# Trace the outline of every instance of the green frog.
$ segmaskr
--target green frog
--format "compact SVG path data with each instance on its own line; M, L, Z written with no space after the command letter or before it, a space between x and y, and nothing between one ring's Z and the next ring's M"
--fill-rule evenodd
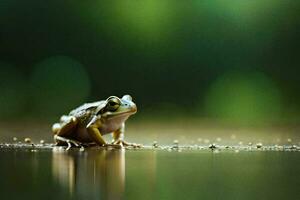
M55 123L52 127L55 142L59 145L68 145L68 150L73 145L79 147L85 145L90 146L88 145L96 144L100 146L127 146L140 147L140 145L126 142L124 140L125 122L129 117L137 112L137 105L132 101L132 97L129 95L125 95L121 98L114 96L110 96L105 100L84 104L73 110L67 115L62 116L59 123ZM103 135L112 133L113 140L111 144L109 144L104 140Z

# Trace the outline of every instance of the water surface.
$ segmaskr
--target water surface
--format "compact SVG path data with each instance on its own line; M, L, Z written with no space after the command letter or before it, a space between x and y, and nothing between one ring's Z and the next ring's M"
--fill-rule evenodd
M173 151L145 149L141 150L114 150L92 149L64 151L58 149L54 150L50 149L32 151L31 149L2 149L0 153L1 179L0 192L3 199L170 199L174 200L189 199L286 199L290 198L299 199L300 195L299 187L300 183L300 152L272 151L222 151L218 153L207 150L193 150Z

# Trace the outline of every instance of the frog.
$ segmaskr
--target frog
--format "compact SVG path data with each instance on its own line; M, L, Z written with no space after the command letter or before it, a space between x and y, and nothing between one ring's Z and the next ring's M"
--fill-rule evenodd
M70 111L69 115L62 115L59 122L52 125L52 131L54 135L54 140L57 145L67 145L69 150L72 146L81 147L94 145L105 146L112 146L125 147L129 146L134 147L141 147L141 145L133 143L129 143L124 140L125 122L129 117L137 112L137 106L133 101L131 96L127 94L120 98L116 96L111 96L104 100L84 104ZM106 142L102 135L111 134L113 139L111 143Z

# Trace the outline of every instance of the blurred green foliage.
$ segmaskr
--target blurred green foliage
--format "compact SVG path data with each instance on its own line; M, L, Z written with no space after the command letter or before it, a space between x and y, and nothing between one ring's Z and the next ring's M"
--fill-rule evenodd
M275 85L266 77L263 74L250 72L244 73L230 72L232 73L225 74L221 77L212 85L211 89L206 98L206 108L209 115L231 121L238 122L245 124L252 123L258 123L276 119L280 119L281 110L280 94Z
M300 36L299 32L300 18L299 12L300 2L291 0L216 1L160 1L156 0L134 1L125 0L113 1L102 0L92 1L66 1L54 0L45 2L36 0L20 1L9 1L5 0L0 2L0 56L1 66L0 73L1 81L0 114L1 118L13 117L17 114L25 117L42 115L46 117L58 116L81 103L103 99L110 95L122 95L129 92L138 104L140 112L146 115L158 113L168 118L171 112L184 116L197 116L228 120L238 123L246 123L284 118L288 121L292 118L299 119L300 107L299 51ZM231 75L236 70L239 75Z
M33 73L31 82L35 108L42 114L45 115L45 111L42 110L45 108L50 115L57 113L58 110L63 111L70 109L75 105L81 103L86 100L89 94L90 90L90 85L89 78L84 68L80 63L69 58L60 56L61 57L52 57L45 60L37 64Z

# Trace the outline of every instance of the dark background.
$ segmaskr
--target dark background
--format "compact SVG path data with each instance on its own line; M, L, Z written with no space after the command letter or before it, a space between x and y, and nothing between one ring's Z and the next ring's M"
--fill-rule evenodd
M53 119L84 102L104 99L111 95L121 96L127 93L131 94L138 105L141 119L146 116L165 117L175 116L208 119L220 119L236 123L258 123L262 122L291 123L299 123L300 97L299 61L300 43L300 2L292 0L214 1L153 1L149 0L139 1L59 0L45 1L29 0L25 1L9 0L1 0L0 8L0 115L3 120L29 118L44 120Z

